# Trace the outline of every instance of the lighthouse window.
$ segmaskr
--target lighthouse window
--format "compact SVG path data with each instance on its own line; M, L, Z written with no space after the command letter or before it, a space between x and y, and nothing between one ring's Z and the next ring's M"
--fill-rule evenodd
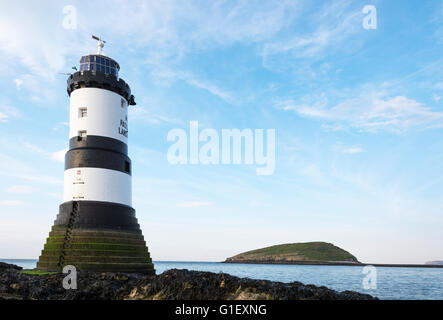
M130 173L130 163L127 161L125 161L125 172Z
M119 67L118 63L111 59L108 59L104 57L96 55L89 55L81 57L80 62L80 71L94 71L94 70L113 75L118 78Z
M79 108L79 118L86 117L87 115L87 108Z
M78 135L77 140L80 141L81 141L87 137L87 131L85 130L81 130L83 131L78 131Z

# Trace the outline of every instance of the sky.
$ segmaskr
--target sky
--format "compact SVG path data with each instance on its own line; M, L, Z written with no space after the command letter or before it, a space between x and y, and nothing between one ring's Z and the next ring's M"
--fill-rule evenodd
M63 157L68 146L69 98L66 91L66 74L79 67L80 55L96 52L96 43L90 38L93 33L107 40L103 53L119 61L120 75L130 85L137 104L129 109L129 152L133 167L133 205L153 260L202 261L219 261L244 251L282 243L326 241L343 248L365 263L422 263L433 260L443 260L443 35L443 4L439 1L172 1L1 1L0 33L0 258L38 258L57 214L63 192ZM189 121L198 121L200 129L275 129L275 169L272 175L257 175L255 164L173 165L166 158L172 143L166 139L172 129L189 130ZM376 7L376 28L364 28L366 4Z

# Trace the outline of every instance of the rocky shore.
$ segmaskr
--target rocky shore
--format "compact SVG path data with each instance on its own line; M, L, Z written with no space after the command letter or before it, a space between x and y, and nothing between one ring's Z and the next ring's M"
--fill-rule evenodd
M0 262L0 300L5 299L66 300L76 299L83 300L174 300L182 299L189 300L339 300L368 300L377 299L372 296L351 291L338 292L322 286L306 285L299 282L285 283L237 277L222 273L216 273L173 269L156 276L150 276L132 273L119 273L77 272L77 290L65 290L61 284L65 274L31 275L22 272L20 267Z

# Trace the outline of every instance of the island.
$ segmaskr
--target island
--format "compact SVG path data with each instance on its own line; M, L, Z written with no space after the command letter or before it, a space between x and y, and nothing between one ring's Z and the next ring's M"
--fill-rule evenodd
M292 243L276 245L254 250L241 253L226 259L223 263L261 264L282 264L305 265L324 265L347 266L364 266L368 265L376 267L396 267L427 268L443 268L443 261L431 261L424 264L399 264L377 263L363 263L357 260L357 258L349 252L330 243L317 241L319 242Z
M361 265L357 258L349 252L330 243L324 242L306 242L304 243L293 243L276 245L245 252L226 259L224 263L249 263L272 264L322 264L345 265Z

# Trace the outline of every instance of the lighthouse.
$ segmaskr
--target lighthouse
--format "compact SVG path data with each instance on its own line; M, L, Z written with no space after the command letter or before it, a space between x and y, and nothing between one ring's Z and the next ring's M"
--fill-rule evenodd
M132 206L132 167L128 152L128 108L136 104L128 84L119 76L120 66L117 61L104 55L102 51L105 43L102 39L92 36L97 42L98 50L96 54L90 54L80 57L80 70L70 75L67 81L67 92L70 98L69 115L69 149L65 156L64 185L63 202L37 264L37 269L53 271L57 271L69 264L80 270L122 272L137 272L149 274L155 274L151 258Z

